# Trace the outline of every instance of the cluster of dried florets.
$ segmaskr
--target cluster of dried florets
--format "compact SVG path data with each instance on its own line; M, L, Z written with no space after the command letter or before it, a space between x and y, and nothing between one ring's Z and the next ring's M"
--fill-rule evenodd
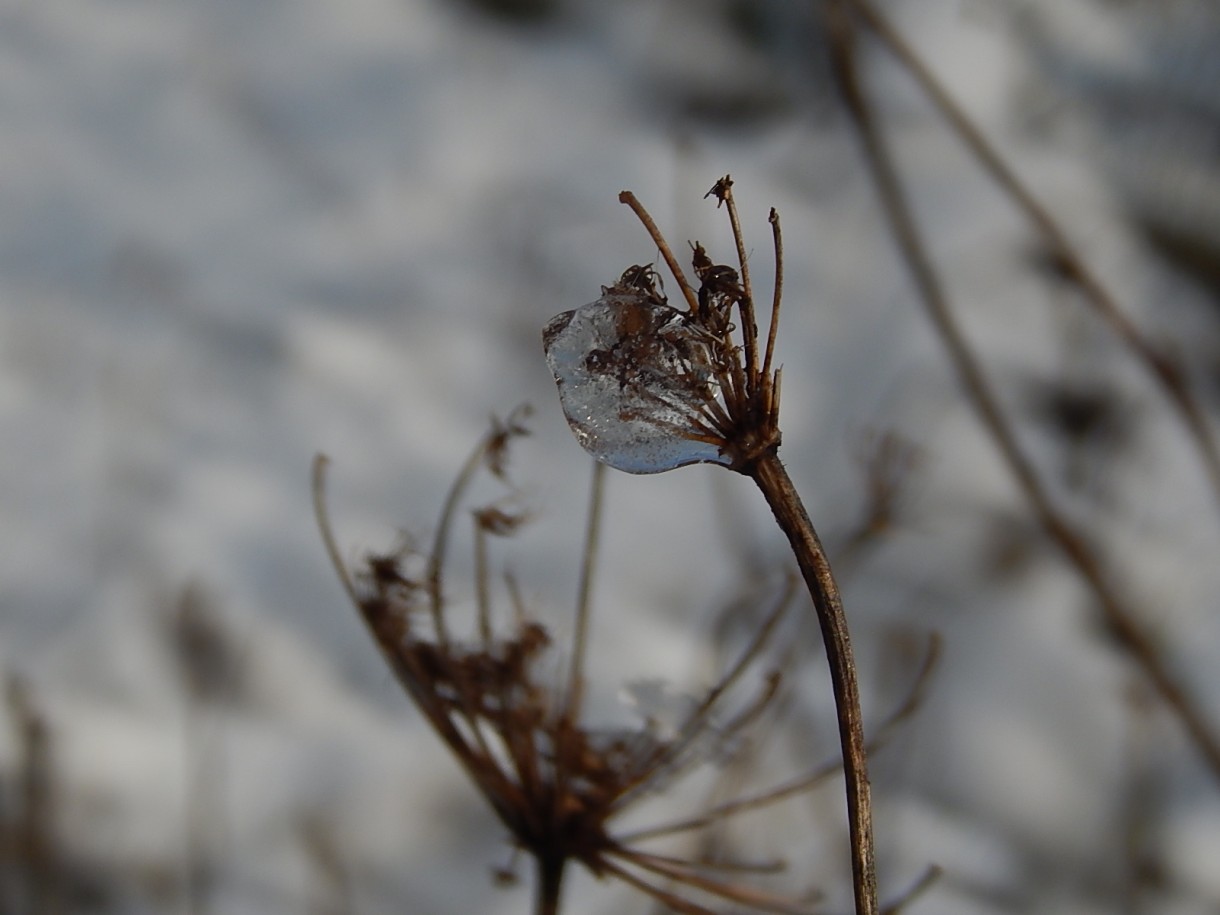
M517 415L505 423L497 423L468 459L449 494L429 552L408 546L389 555L373 556L354 574L340 558L323 505L323 458L315 466L315 496L325 542L346 589L400 683L492 807L519 849L536 859L539 876L537 913L556 912L564 866L576 861L597 875L618 877L677 911L711 915L710 900L718 898L754 911L809 912L808 904L739 882L743 866L734 864L730 880L726 863L683 859L646 850L640 842L711 827L732 815L775 802L809 788L834 773L833 764L770 792L728 803L683 821L616 835L610 823L638 800L670 787L674 780L741 742L742 733L761 720L780 683L777 671L754 676L753 696L732 698L760 657L790 598L791 582L739 658L703 696L686 703L678 720L662 728L651 720L635 731L588 728L580 719L581 665L574 662L567 684L556 690L550 668L540 676L539 662L551 640L543 625L530 620L511 579L506 582L512 605L512 624L497 625L487 580L486 537L511 533L525 520L523 514L495 505L474 510L477 613L473 634L457 637L446 612L444 569L451 527L470 484L481 467L503 477L508 442L525 431ZM570 650L578 658L586 648L578 642Z

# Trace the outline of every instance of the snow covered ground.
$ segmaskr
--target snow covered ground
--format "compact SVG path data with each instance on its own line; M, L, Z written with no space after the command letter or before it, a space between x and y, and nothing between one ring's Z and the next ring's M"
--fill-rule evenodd
M945 649L928 702L874 764L883 890L892 898L934 862L945 875L909 912L1204 912L1220 907L1220 787L1105 629L1078 577L1043 538L975 417L896 257L856 145L827 78L824 37L804 4L572 0L538 22L507 21L455 0L54 0L0 5L0 671L47 730L57 885L70 912L528 912L530 886L494 887L490 871L510 859L503 831L391 680L329 567L311 513L308 466L317 451L330 455L329 505L348 555L390 546L401 529L429 535L449 481L493 414L533 403L533 430L512 464L538 520L506 555L562 646L577 578L588 461L567 431L541 351L540 328L656 252L617 194L631 188L678 246L695 238L729 261L726 219L702 195L720 175L732 174L759 287L770 283L770 206L781 211L787 248L782 454L831 550L843 546L866 499L859 454L870 433L894 431L917 449L897 528L842 572L870 719L897 703L916 665L909 644L938 631ZM1054 213L1138 324L1173 346L1214 418L1220 359L1215 290L1172 270L1138 225L1214 276L1219 233L1220 17L1209 4L1034 0L1011 4L920 0L894 8L897 24ZM1194 448L1165 400L1074 291L1037 266L1035 237L892 62L869 49L870 84L959 314L1056 497L1100 546L1178 675L1220 730L1220 515ZM593 714L628 721L615 692L634 678L710 678L706 639L714 615L760 567L779 575L786 557L757 493L719 468L694 467L655 477L612 476L591 666ZM756 829L757 857L781 854L841 912L848 902L837 784ZM16 823L23 805L18 699L0 738L4 819ZM797 742L806 761L835 754L827 680L795 673L820 743ZM569 889L570 912L648 911L639 895L578 880ZM0 911L34 911L20 853L4 843ZM1106 420L1073 440L1063 421L1063 391L1095 393Z

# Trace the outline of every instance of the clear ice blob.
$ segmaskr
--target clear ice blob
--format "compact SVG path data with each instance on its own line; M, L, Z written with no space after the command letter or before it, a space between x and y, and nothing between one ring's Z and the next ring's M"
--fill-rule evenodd
M655 473L694 463L707 462L729 465L704 417L716 394L713 365L714 342L706 330L686 320L686 314L660 302L654 293L619 284L605 291L598 300L554 317L542 332L547 359L555 378L564 414L579 443L595 458L616 469L637 474Z

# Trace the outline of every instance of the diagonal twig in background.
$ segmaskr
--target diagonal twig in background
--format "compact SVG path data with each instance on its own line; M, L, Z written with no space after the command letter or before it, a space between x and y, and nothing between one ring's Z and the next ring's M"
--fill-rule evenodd
M1220 741L1198 704L1177 680L1169 664L1139 622L1138 614L1103 565L1094 548L1056 506L1032 463L1018 443L1013 427L999 405L999 399L952 313L945 290L917 228L889 146L880 129L861 83L856 61L853 11L866 9L862 0L836 0L825 7L832 40L833 68L837 84L857 134L887 220L933 326L947 348L967 396L1048 536L1056 543L1096 596L1109 628L1122 647L1146 674L1159 695L1181 722L1193 744L1216 778L1220 780ZM872 9L872 22L882 22Z
M970 152L1043 236L1061 274L1080 289L1087 301L1145 367L1182 420L1194 442L1214 495L1220 505L1220 446L1201 406L1192 394L1182 368L1166 350L1155 345L1127 315L1106 286L1085 262L1058 223L944 88L900 33L866 0L850 0L863 21L908 72Z

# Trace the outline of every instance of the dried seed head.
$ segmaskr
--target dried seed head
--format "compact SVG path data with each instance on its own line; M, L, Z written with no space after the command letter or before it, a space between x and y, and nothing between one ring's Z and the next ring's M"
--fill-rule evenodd
M775 693L779 675L751 676L754 688L745 687L746 671L756 665L792 593L790 585L737 661L700 697L676 697L655 684L634 687L633 692L646 717L641 727L629 730L593 728L583 723L571 698L578 689L579 676L557 689L538 663L551 644L546 628L528 618L511 578L506 583L516 611L512 625L495 626L494 600L489 595L473 637L456 637L447 621L441 559L446 553L443 535L425 556L408 544L394 554L369 556L365 568L353 575L340 560L323 504L323 458L315 464L315 502L325 544L345 586L402 686L512 835L515 845L539 862L540 872L561 873L566 863L578 862L596 876L613 876L677 910L698 915L715 915L707 900L723 899L752 911L809 912L805 903L777 897L725 876L741 867L656 854L640 843L706 828L817 784L834 771L818 773L803 782L628 835L613 830L613 822L631 806L669 788L677 779L737 746L744 727L761 723ZM497 424L464 465L446 501L438 530L447 531L472 479L471 467L497 470L484 460L492 447L503 462L506 425ZM484 533L510 534L517 526L518 518L493 509L475 513L476 550ZM490 592L487 581L479 581L476 590ZM729 697L741 688L750 695Z
M777 217L772 213L777 259L777 285L765 355L760 361L754 306L740 230L734 213L733 228L741 261L740 269L713 262L701 245L693 245L693 268L701 286L696 294L682 273L667 243L634 197L626 192L619 198L633 207L652 233L688 304L686 312L670 307L659 289L659 277L651 266L633 266L596 301L553 318L542 331L546 355L557 384L564 413L579 443L600 462L631 473L656 473L695 463L715 463L746 473L762 455L778 447L778 373L771 370L783 269ZM727 178L712 190L721 200L728 198ZM734 311L740 316L741 344L734 341Z

